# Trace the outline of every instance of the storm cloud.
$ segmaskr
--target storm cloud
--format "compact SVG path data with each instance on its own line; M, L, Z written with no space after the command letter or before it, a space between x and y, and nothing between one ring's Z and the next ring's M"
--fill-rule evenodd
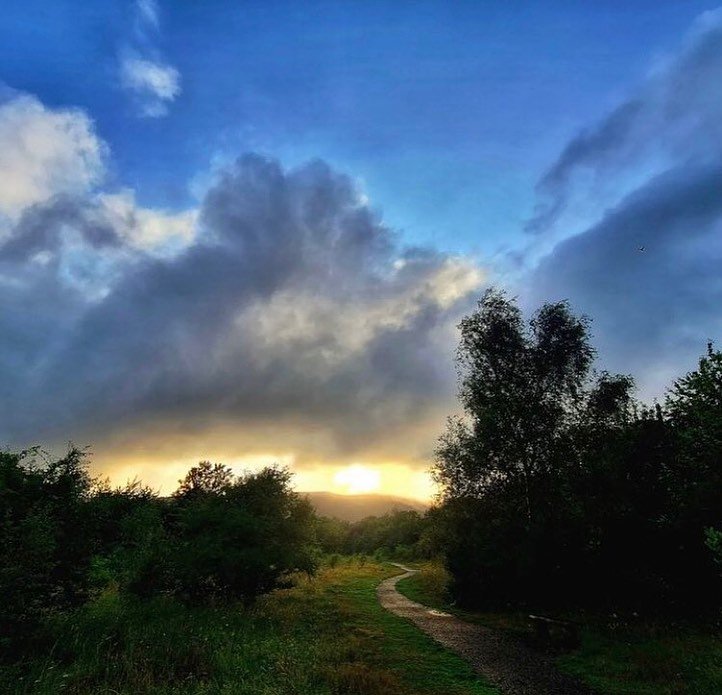
M405 434L432 419L440 425L453 397L453 327L484 281L480 270L472 263L426 249L402 248L351 179L319 160L287 171L276 160L247 154L219 175L206 194L194 218L196 229L182 249L172 254L150 254L129 245L115 227L91 227L73 217L79 208L56 203L42 207L42 224L29 224L40 212L29 211L0 250L2 277L9 289L1 298L5 347L0 363L11 397L3 400L3 440L24 444L39 440L110 438L140 428L161 433L186 429L236 428L239 439L249 440L249 431L273 427L306 443L298 455L314 459L311 431L323 442L324 454L358 452L397 437L399 455L410 456ZM93 279L93 293L62 269L74 253L75 263L108 270ZM83 228L81 247L72 248L52 229ZM37 254L51 247L58 262L39 262ZM428 446L438 432L431 430L421 446Z
M573 139L539 182L540 206L528 229L560 240L526 278L524 294L530 302L565 297L594 319L594 333L606 366L637 375L644 396L660 395L673 378L694 366L708 339L722 340L722 120L722 14L713 11L700 17L677 55L666 58L632 96L598 124ZM587 221L581 229L576 229L574 221Z

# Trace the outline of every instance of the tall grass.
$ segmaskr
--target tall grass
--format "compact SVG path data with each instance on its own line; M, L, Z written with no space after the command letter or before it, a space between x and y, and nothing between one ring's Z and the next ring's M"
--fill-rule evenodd
M417 693L444 693L450 695L491 694L461 660L441 649L412 625L384 611L377 603L374 589L380 579L397 570L371 562L336 560L336 566L323 569L316 578L297 577L295 587L271 593L247 610L240 605L188 606L168 597L139 602L109 590L81 609L54 619L47 625L45 641L23 665L0 668L0 692L48 695L57 693L160 694L173 693L190 694L223 693L263 695L413 695Z

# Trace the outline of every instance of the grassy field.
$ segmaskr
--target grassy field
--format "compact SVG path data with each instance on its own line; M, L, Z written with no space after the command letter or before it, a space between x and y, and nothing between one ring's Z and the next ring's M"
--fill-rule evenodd
M558 659L560 669L578 677L606 695L719 695L722 691L722 640L719 636L688 627L674 627L647 624L631 626L616 626L614 630L591 626L583 631L581 648ZM448 577L442 567L432 562L416 566L421 571L397 584L400 592L416 602L454 612L464 618L493 627L522 632L527 630L525 615L521 613L471 613L457 610L449 604L447 589Z
M314 579L300 577L294 588L274 592L248 611L240 607L187 607L168 599L142 603L121 598L116 592L106 592L87 606L50 624L45 648L36 650L39 656L21 666L0 668L0 693L105 693L109 694L222 693L265 695L317 695L332 694L385 695L490 695L496 691L480 682L463 660L443 650L411 624L386 612L376 601L375 588L380 580L398 570L375 563L354 561L323 569Z

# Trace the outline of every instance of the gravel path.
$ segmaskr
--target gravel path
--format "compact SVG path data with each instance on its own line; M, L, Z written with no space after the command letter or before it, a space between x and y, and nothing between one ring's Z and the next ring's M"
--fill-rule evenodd
M382 581L376 590L381 605L391 612L411 621L445 647L463 657L478 672L507 695L587 695L594 691L557 671L551 658L531 649L515 638L502 632L467 622L455 617L414 602L401 595L396 588L397 582L411 575L416 571L397 564L405 573Z

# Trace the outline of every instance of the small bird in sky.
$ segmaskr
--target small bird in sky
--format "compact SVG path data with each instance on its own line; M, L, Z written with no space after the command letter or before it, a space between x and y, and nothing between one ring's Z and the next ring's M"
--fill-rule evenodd
M644 252L645 250L645 246L639 246L638 250L640 251L638 252Z

